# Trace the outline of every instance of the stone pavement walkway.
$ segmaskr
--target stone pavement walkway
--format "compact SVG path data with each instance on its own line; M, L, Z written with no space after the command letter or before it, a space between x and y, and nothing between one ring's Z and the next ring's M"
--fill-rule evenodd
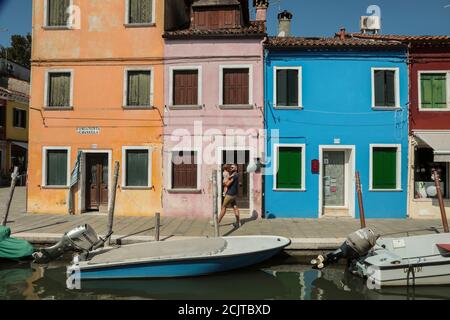
M347 218L297 219L243 219L243 226L237 230L232 226L233 218L226 218L219 229L222 236L233 235L276 235L288 237L293 241L289 249L314 250L325 250L337 248L345 239L346 235L359 228L359 220ZM87 214L74 216L62 215L29 214L25 213L25 188L17 187L8 220L8 225L12 230L14 237L25 239L35 244L48 244L57 242L65 232L78 225L88 223L101 235L106 233L108 217L104 215ZM421 234L442 231L441 220L419 220L367 219L367 225L383 235L399 236L409 234ZM209 219L195 219L179 217L161 217L161 240L187 238L185 237L213 236L215 230L209 223ZM154 240L154 229L155 219L151 217L123 217L119 216L114 218L114 231L113 240L120 238L123 243L128 243ZM3 187L0 191L0 218L3 218L4 208L9 190Z

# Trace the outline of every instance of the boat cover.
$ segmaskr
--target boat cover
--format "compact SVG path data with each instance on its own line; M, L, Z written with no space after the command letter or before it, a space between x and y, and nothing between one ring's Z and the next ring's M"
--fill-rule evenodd
M136 261L142 261L160 259L181 258L197 256L210 256L221 252L226 248L227 242L222 238L201 238L199 239L177 240L172 241L150 242L123 246L109 250L109 251L100 253L92 257L92 259L87 263L90 265L129 262Z
M0 259L8 259L13 260L26 258L31 257L32 253L34 252L34 248L31 244L24 240L13 238L10 237L11 231L9 227L0 226Z

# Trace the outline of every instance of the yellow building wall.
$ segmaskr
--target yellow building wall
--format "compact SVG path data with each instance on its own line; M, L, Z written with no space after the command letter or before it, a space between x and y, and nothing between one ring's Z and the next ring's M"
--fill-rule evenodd
M125 0L74 0L74 4L81 8L81 30L47 30L43 28L44 0L35 0L33 4L33 32L31 101L29 155L28 211L34 213L68 214L68 188L47 188L42 185L43 148L55 146L70 147L70 170L74 167L78 150L100 150L111 151L112 160L109 164L112 170L115 161L121 162L115 209L115 215L149 216L161 211L162 169L162 139L164 103L163 94L163 1L156 0L155 25L151 27L141 27L128 28L124 26L125 13ZM144 188L137 190L122 190L122 150L123 146L149 146L153 147L152 158L152 188ZM153 75L153 101L154 109L140 110L127 110L123 109L124 81L125 68L136 67L152 67ZM73 74L73 110L49 110L44 107L46 72L55 69L71 70ZM76 129L81 127L99 127L100 133L92 135L80 135ZM80 213L79 197L81 190L79 185L75 192L75 212Z
M29 114L28 105L24 103L10 100L7 103L6 113L7 113L6 117L7 121L6 126L6 140L12 140L25 142L28 141L28 134ZM15 108L25 110L27 115L26 128L20 128L14 127L13 122L13 116Z

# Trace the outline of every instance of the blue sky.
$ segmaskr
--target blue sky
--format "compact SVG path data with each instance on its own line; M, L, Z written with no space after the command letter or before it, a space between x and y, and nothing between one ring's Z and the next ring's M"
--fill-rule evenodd
M269 34L276 34L277 26L277 12L286 9L294 14L292 29L293 35L304 36L331 36L341 27L345 27L349 31L359 31L359 16L366 14L366 10L369 5L377 5L381 8L382 26L382 33L437 35L439 34L450 35L450 0L271 0L269 9L268 22ZM0 45L9 45L10 34L25 34L31 31L31 2L44 0L0 0ZM3 31L6 27L7 32Z

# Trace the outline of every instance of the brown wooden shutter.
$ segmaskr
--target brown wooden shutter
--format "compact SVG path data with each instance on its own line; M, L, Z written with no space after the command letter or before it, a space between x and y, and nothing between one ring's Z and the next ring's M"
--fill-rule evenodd
M174 72L173 87L173 105L198 105L198 70L178 70Z
M243 69L224 69L223 74L223 105L245 105L249 104L249 68Z
M195 152L174 152L174 159L179 160L172 164L172 189L197 189L197 171L196 156ZM178 161L183 158L183 162Z

